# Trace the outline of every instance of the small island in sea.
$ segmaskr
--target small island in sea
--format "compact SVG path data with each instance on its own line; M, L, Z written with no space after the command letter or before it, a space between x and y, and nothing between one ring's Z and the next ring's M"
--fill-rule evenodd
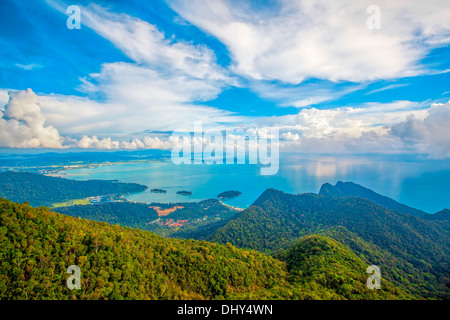
M165 193L168 191L161 189L157 189L157 188L155 189L151 189L151 193Z
M182 195L188 196L192 195L192 192L190 191L178 191L177 194Z
M222 199L228 199L235 198L242 194L241 192L232 190L231 191L227 191L220 193L217 197L217 198Z

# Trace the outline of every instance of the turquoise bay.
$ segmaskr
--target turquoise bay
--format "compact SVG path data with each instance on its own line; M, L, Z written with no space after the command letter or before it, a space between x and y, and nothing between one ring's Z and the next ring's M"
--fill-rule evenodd
M391 156L324 156L286 155L281 161L278 173L272 176L261 176L258 165L204 165L176 165L170 162L158 162L134 164L123 164L62 171L60 175L67 178L83 180L90 179L115 179L126 182L133 182L143 184L149 187L148 191L128 196L129 201L147 202L173 202L196 201L217 197L219 193L229 190L236 190L243 193L238 198L223 200L226 204L243 208L250 206L265 189L273 188L290 193L318 192L322 184L328 182L333 184L339 181L352 181L406 204L431 213L450 207L450 162L442 160L425 160L418 158ZM166 194L151 193L152 187L167 190ZM179 195L175 193L182 190L192 191L192 196Z

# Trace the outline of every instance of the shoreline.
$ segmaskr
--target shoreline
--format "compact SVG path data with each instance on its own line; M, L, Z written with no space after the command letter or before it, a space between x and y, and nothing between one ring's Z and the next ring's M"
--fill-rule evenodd
M223 202L224 201L218 200L219 202L220 203L225 206L229 208L231 209L229 210L233 210L238 212L243 211L246 209L242 208L234 206L234 207Z

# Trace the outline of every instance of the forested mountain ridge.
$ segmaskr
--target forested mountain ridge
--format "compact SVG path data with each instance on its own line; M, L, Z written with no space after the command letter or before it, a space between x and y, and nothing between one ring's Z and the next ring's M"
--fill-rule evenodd
M322 237L317 245L307 239L300 239L300 244L287 254L288 262L282 262L264 254L249 250L238 249L230 244L222 245L203 241L168 239L160 237L150 232L76 218L52 212L47 207L33 208L26 204L18 204L0 198L0 299L225 299L379 299L418 298L396 287L387 280L381 290L370 290L364 286L366 280L363 276L366 266L348 249L342 249L342 245ZM81 270L81 289L70 291L66 286L67 275L66 268L71 265L77 265ZM300 272L308 276L308 284L297 278ZM331 251L333 268L327 269ZM306 254L312 263L301 262ZM324 276L320 276L321 270L330 270ZM345 263L350 256L353 263Z
M430 215L429 216L428 218L433 220L440 221L445 221L449 222L450 220L450 210L448 209L444 209L440 211Z
M352 196L356 196L370 200L386 208L397 211L421 217L429 216L426 212L408 206L400 203L388 197L379 194L373 191L358 184L351 182L344 182L338 181L334 187L328 183L323 184L320 189L319 195L332 196L339 197Z
M393 273L390 278L397 283L425 296L429 295L448 296L448 291L449 267L450 237L448 228L438 221L430 221L414 216L387 209L369 200L358 197L333 197L314 194L293 195L272 189L268 189L259 197L251 207L237 215L226 225L215 232L206 240L221 243L230 242L238 247L273 253L288 248L302 236L321 233L340 226L351 233L352 237L342 237L344 244L356 236L367 244L374 246L366 252L365 261L383 261L390 257L399 262L390 267ZM410 287L411 282L422 287ZM334 236L341 236L341 232L335 232ZM425 282L421 284L418 280L424 278ZM398 271L393 270L398 266Z
M26 172L0 172L0 196L9 200L22 203L27 201L33 206L37 207L42 205L49 206L58 202L63 202L68 200L85 198L94 196L116 194L124 194L144 191L148 187L134 183L123 183L112 180L95 180L79 181L56 177L52 177L34 173Z

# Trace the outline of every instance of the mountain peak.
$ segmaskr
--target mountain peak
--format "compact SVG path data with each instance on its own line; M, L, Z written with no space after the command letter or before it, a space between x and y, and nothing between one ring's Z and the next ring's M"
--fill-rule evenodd
M440 211L433 214L429 215L429 219L431 220L442 221L446 221L450 220L450 209L444 209Z
M252 205L259 206L261 206L266 200L271 199L281 194L284 194L284 192L273 188L268 188L256 199Z
M416 209L400 203L390 198L377 193L372 190L355 183L351 182L346 182L338 181L334 187L328 183L323 184L319 192L320 195L338 197L343 197L356 196L370 200L386 208L396 211L421 217L425 217L429 214L421 210Z
M340 189L334 186L329 183L326 183L322 185L319 192L319 195L334 196L343 196L343 194L340 190ZM342 183L340 180L336 185L336 186L340 183Z

